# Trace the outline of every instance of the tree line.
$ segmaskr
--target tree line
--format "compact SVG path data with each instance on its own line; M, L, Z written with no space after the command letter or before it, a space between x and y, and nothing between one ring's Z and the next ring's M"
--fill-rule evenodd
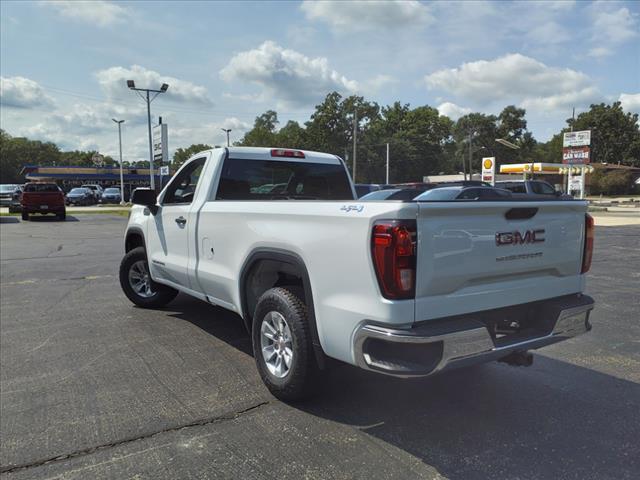
M332 91L315 108L308 121L301 124L291 120L281 127L276 110L269 110L256 117L253 127L234 146L273 146L321 151L340 155L352 171L354 129L357 140L357 182L381 183L385 180L386 144L390 145L390 181L396 183L422 180L422 176L443 173L457 173L467 169L470 161L473 172L479 172L482 157L495 156L497 165L504 163L537 162L559 163L562 159L562 134L569 130L592 129L592 161L624 164L640 167L640 133L638 115L624 112L620 103L591 105L589 110L565 121L567 125L547 142L538 142L527 128L526 110L512 105L506 106L497 116L472 112L454 121L438 112L436 108L427 105L414 107L398 102L383 107L358 95L345 97ZM20 172L24 165L68 165L93 166L91 158L96 151L62 151L53 143L14 137L0 129L0 183L17 183L23 181ZM195 153L212 147L204 143L176 149L172 165L178 166ZM520 147L516 151L495 142L498 137ZM118 164L113 158L106 156L104 162L106 166ZM141 168L148 167L148 160L131 164Z
M51 166L61 165L70 166L83 166L94 167L92 156L99 152L94 150L86 151L77 150L71 151L63 151L54 143L28 139L24 137L14 137L0 128L0 184L24 183L24 178L20 173L23 167L28 165ZM117 166L118 162L108 155L103 157L103 166ZM130 164L135 167L144 168L149 166L149 161L140 161ZM129 162L124 161L122 165L129 166Z
M386 163L386 143L390 145L390 182L420 181L424 175L456 173L468 170L470 161L472 172L480 171L482 157L494 156L498 166L503 163L537 162L558 163L562 162L562 135L568 130L592 129L592 161L624 164L640 167L640 133L637 114L625 113L620 103L591 105L589 110L580 114L574 119L566 119L566 127L546 142L538 142L527 128L526 110L512 105L506 106L497 116L471 112L455 121L440 114L437 109L427 105L413 108L408 104L395 103L387 106L380 106L359 96L342 97L338 92L332 92L320 103L304 125L291 120L279 129L278 113L270 109L256 118L253 126L236 145L245 146L274 146L322 151L342 156L352 171L352 149L354 133L357 140L357 182L384 183ZM519 147L516 151L495 141L501 138Z

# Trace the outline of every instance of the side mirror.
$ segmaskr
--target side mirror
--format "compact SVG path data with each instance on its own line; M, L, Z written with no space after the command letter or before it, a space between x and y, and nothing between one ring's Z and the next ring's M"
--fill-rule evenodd
M131 199L131 203L138 205L142 205L146 207L155 215L158 209L156 202L157 200L157 196L155 191L149 188L138 188L133 191Z

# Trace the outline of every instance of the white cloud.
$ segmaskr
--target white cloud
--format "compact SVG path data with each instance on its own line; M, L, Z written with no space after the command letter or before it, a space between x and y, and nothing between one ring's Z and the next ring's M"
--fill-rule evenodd
M588 56L596 58L602 58L613 54L613 51L611 49L604 47L594 47L589 50L587 54Z
M596 42L602 40L617 44L625 42L639 35L636 26L637 20L626 6L615 10L615 3L599 1L591 5L591 15L593 19L593 38Z
M231 143L238 140L243 137L246 132L253 127L250 123L242 121L235 117L230 117L218 122L212 122L195 126L192 124L180 124L170 127L169 132L169 142L170 146L180 146L185 147L193 144L226 145L226 133L221 130L222 128L231 129L230 136Z
M590 5L589 9L592 22L592 32L591 41L595 46L589 53L590 56L597 57L603 57L615 53L613 48L633 39L638 36L637 18L637 14L632 14L627 7L615 8L618 6L613 2L598 1Z
M48 0L39 2L42 5L52 8L59 14L64 17L75 20L89 24L87 25L104 27L123 22L131 15L128 9L116 3L103 0Z
M138 65L133 65L129 69L122 67L113 67L97 72L95 75L105 93L111 98L122 98L123 94L127 91L126 82L128 79L134 80L137 87L159 89L163 82L169 84L169 88L167 92L163 94L163 99L205 106L211 106L212 102L205 87L194 84L190 82L172 77L166 76Z
M636 113L640 114L640 93L636 94L628 94L622 93L619 97L619 101L620 101L624 110L631 113Z
M439 114L446 116L455 121L456 120L461 117L472 112L472 109L464 107L462 107L451 102L444 102L437 107Z
M401 29L413 25L424 25L433 21L427 6L419 1L411 0L393 0L381 1L371 0L349 1L314 1L306 0L302 3L301 8L309 20L319 20L327 23L335 29L363 30L380 28L395 29Z
M566 105L589 102L597 98L598 94L591 79L583 73L566 68L550 67L532 58L517 54L509 54L490 61L482 60L466 63L457 68L440 70L424 77L428 88L449 92L475 104L485 106L497 101L507 102L516 101L524 106L546 108L560 108Z
M363 90L369 93L374 93L379 91L394 84L398 83L398 80L394 77L389 75L383 74L378 74L363 84Z
M41 86L36 82L27 78L18 76L14 77L0 77L0 99L3 105L10 107L23 108L46 107L50 107L54 105L53 99L45 93Z
M272 96L281 103L301 106L310 105L319 100L333 90L352 93L358 89L358 83L348 79L330 68L327 58L310 58L296 51L284 48L271 41L266 41L256 49L238 53L230 61L220 72L222 79L229 82L234 81L245 81L254 83L264 88L266 96Z

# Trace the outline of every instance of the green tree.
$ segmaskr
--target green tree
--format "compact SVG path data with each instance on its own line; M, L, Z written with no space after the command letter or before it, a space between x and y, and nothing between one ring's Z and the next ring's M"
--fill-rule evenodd
M172 164L173 168L177 168L181 165L193 155L204 150L207 150L213 148L209 145L203 144L193 144L186 148L179 148L175 151ZM148 161L147 164L148 167Z
M50 142L45 142L30 140L23 137L13 137L3 130L0 130L0 183L20 183L24 181L24 177L20 173L23 167L29 165L52 165L59 164L60 156L60 152L57 146Z
M235 145L244 146L267 147L276 145L276 129L279 122L276 111L269 110L257 117L256 117L253 128L244 135L244 137Z

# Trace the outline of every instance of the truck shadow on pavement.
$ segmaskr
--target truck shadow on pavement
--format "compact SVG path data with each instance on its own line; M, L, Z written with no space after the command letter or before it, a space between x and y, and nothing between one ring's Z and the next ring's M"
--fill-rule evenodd
M331 369L322 383L318 396L292 407L319 418L350 426L411 455L434 468L444 476L453 479L518 478L617 478L635 478L640 467L640 385L535 353L535 362L531 368L513 367L495 363L457 370L429 378L402 380L367 372L344 364ZM210 334L251 356L250 340L238 316L181 295L169 308L172 316L188 321Z

